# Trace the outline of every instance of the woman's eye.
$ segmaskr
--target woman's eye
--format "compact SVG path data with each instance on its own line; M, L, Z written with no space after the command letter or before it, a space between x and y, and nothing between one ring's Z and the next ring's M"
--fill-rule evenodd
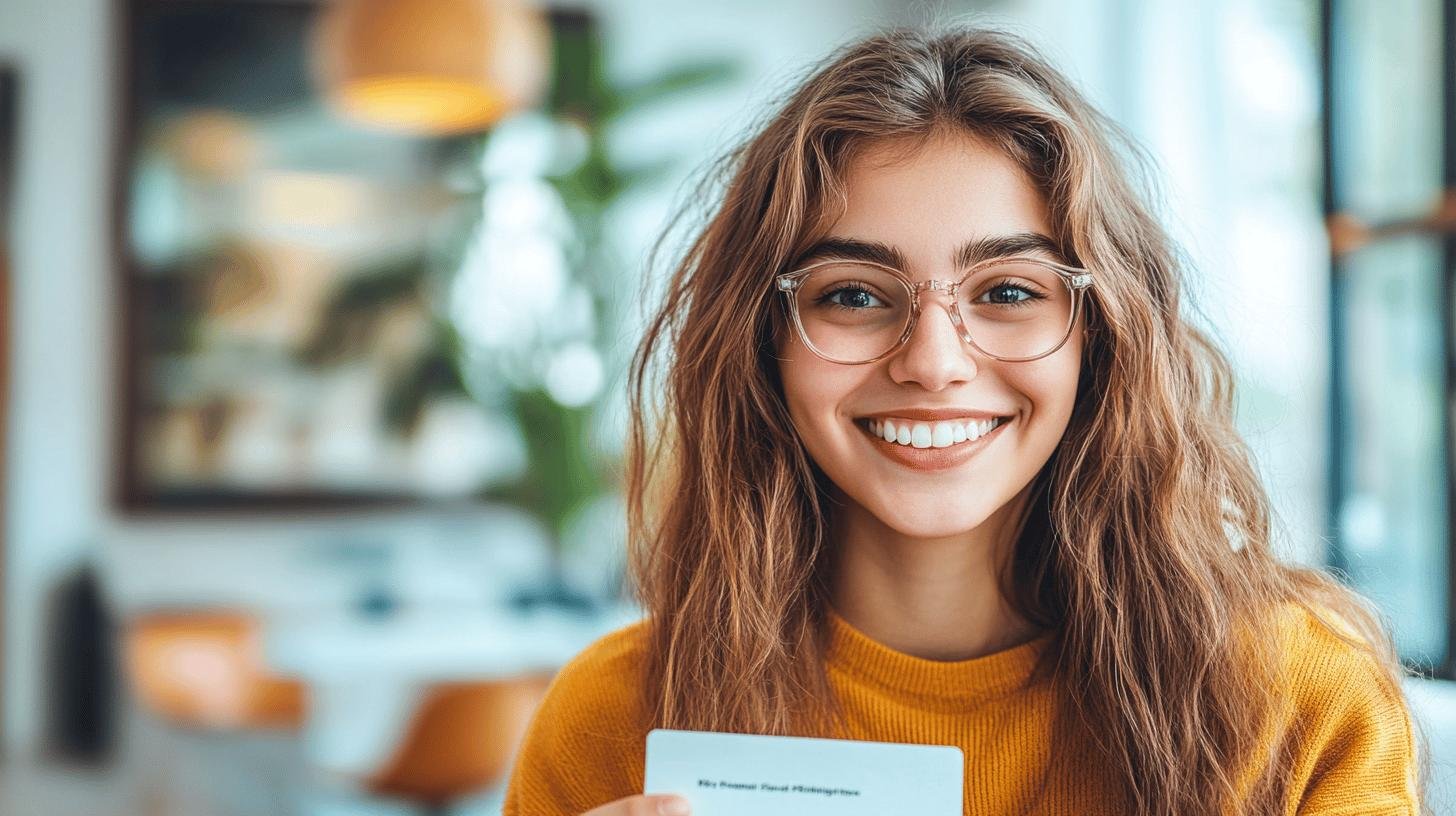
M1039 295L1020 286L1009 284L999 284L987 290L983 296L987 302L994 304L1008 304L1012 305L1038 298Z
M881 300L864 288L848 286L840 288L827 293L821 299L837 306L852 309L860 309L873 308L885 305Z

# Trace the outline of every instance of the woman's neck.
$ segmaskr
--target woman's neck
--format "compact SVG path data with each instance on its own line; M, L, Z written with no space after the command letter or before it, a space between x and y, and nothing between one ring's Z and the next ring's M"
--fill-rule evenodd
M1031 640L1039 630L1014 611L1002 596L998 578L1010 548L1020 501L1010 502L976 529L953 537L934 539L909 538L885 526L870 513L851 502L838 509L834 533L836 549L830 598L836 612L859 631L888 647L907 654L933 660L963 660L994 653Z

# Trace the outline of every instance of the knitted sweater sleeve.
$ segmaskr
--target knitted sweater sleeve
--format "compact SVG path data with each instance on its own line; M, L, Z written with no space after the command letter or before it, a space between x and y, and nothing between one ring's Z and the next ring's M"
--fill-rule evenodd
M1413 816L1420 813L1418 757L1411 717L1401 688L1387 678L1372 657L1325 632L1313 635L1322 644L1309 652L1296 668L1295 681L1305 748L1298 772L1306 778L1296 813L1300 816Z
M574 658L556 675L534 716L515 759L502 810L503 816L574 816L619 798L643 792L646 729L639 697L645 625L640 622L603 637Z

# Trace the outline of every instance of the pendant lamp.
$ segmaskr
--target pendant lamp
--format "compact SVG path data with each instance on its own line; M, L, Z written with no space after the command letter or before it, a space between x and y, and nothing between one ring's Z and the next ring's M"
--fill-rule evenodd
M550 63L550 30L541 13L520 0L335 0L322 12L314 38L315 69L329 104L344 117L367 126L418 135L442 135L485 130L507 114L538 101L548 78Z

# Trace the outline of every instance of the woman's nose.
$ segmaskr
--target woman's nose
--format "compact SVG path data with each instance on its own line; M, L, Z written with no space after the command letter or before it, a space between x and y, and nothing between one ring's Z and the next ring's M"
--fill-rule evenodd
M930 391L939 391L952 384L968 382L976 376L978 367L972 356L972 348L963 342L948 310L954 305L926 302L917 322L905 344L889 361L891 377L901 383L915 383Z

